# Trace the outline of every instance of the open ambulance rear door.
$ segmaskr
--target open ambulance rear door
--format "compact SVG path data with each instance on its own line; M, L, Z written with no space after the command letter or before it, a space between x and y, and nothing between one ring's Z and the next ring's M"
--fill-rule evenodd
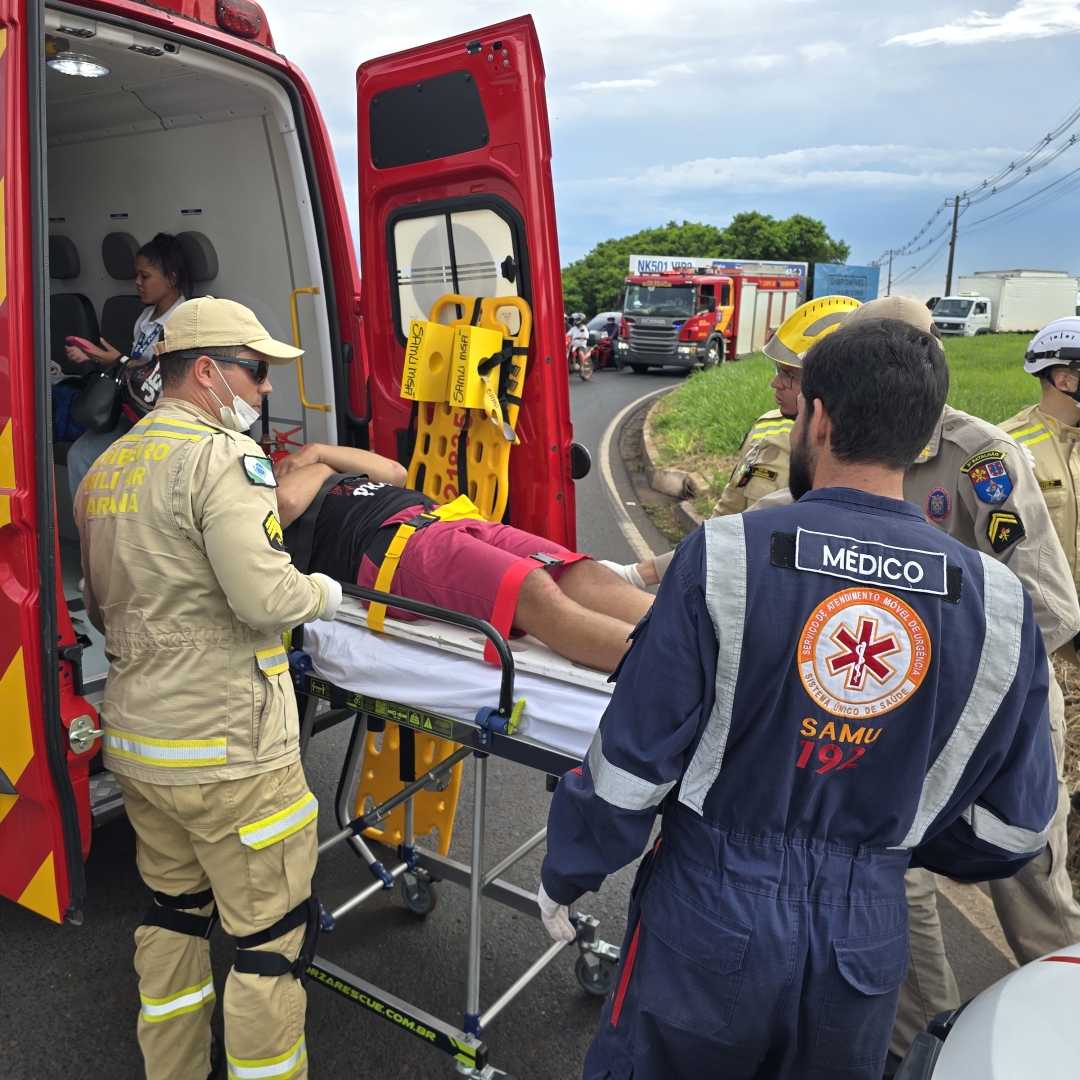
M571 437L562 294L550 164L551 157L542 60L534 22L526 15L485 29L367 62L359 68L357 80L361 263L364 279L361 306L369 371L373 450L408 464L411 403L399 396L409 320L426 319L433 304L442 295L523 297L532 308L533 330L509 477L509 523L573 548L575 544L575 507L571 468Z
M90 838L88 765L95 749L96 714L80 696L79 652L65 604L58 607L47 332L46 224L40 194L44 180L41 85L44 54L37 6L13 0L0 0L0 349L0 894L59 923L66 913L76 921L83 888L83 860Z

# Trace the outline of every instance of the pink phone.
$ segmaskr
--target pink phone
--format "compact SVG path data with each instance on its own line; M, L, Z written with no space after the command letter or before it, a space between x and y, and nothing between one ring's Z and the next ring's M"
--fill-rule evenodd
M68 336L65 340L68 345L79 347L85 350L96 349L97 347L87 340L77 336Z

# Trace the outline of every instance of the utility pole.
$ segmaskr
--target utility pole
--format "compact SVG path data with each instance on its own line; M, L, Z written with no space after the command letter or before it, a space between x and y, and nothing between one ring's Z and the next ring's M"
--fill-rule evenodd
M887 296L891 295L892 264L894 252L891 248L888 252L889 261L888 270L887 289L886 294Z
M945 296L950 296L953 275L955 248L956 243L959 201L960 196L958 194L954 200L954 208L949 253L947 272L945 291Z

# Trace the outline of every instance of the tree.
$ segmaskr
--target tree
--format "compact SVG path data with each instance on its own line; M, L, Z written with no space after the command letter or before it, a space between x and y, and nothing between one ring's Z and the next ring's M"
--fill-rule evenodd
M684 221L681 225L673 221L662 227L647 229L623 238L604 240L581 259L564 268L562 277L566 312L583 311L590 315L613 307L627 273L627 259L630 254L793 261L818 262L845 262L849 255L849 244L830 237L823 222L798 214L782 220L752 211L737 214L724 230L709 225Z

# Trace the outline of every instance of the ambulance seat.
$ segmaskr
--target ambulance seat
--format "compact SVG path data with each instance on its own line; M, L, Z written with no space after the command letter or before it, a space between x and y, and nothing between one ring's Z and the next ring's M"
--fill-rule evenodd
M50 356L68 375L85 375L97 365L89 364L73 364L67 359L65 348L67 336L79 336L97 344L99 336L98 321L91 301L82 293L53 293L50 299ZM50 278L63 281L77 278L81 271L81 263L77 249L69 237L55 234L49 238Z
M187 231L175 234L186 256L193 283L209 282L218 276L219 269L218 258L213 244L204 234L194 231Z
M108 297L103 304L101 315L101 335L124 355L130 354L133 343L133 332L135 323L145 307L136 294L122 294ZM112 232L103 237L101 248L102 261L109 276L115 280L131 283L135 277L135 256L140 246L138 240L130 234L121 232Z

